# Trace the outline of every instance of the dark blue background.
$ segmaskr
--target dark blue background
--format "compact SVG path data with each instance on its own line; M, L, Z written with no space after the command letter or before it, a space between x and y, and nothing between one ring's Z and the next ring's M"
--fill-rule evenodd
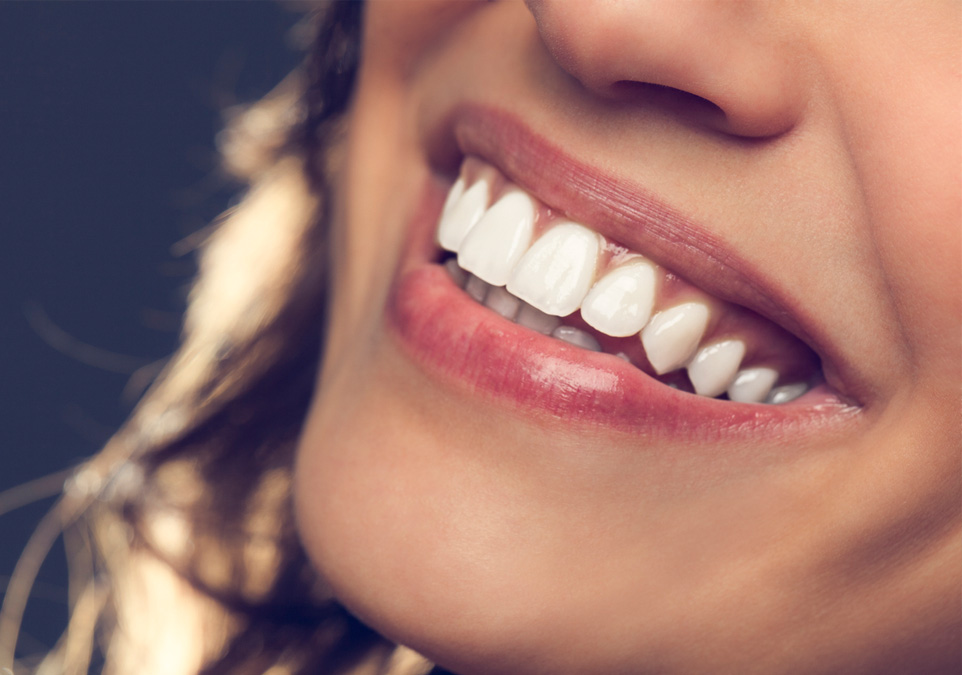
M0 2L0 358L0 491L68 466L97 451L129 411L135 398L124 390L135 369L166 357L175 346L186 286L193 272L192 256L174 257L171 246L202 226L226 206L235 188L218 175L214 140L223 106L259 98L301 59L290 40L290 29L301 17L274 2L137 2ZM21 654L51 646L66 619L63 553L58 549L45 567L25 626ZM32 529L50 503L49 499L0 516L0 591Z

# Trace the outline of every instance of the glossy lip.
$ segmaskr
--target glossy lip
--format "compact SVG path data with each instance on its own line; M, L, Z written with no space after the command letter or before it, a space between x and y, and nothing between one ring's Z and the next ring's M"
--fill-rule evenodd
M846 404L860 409L872 396L872 389L847 362L814 315L768 280L765 274L747 261L727 243L657 199L641 186L621 181L571 157L532 130L511 113L479 104L461 102L425 128L423 141L432 165L453 173L465 155L473 154L496 167L508 178L554 209L670 269L711 295L751 309L801 339L819 355L826 380Z
M470 299L436 262L439 250L433 239L447 181L438 179L428 187L408 229L410 233L387 309L390 332L404 353L431 375L469 395L503 403L533 419L626 431L634 435L700 443L736 440L784 440L792 434L842 430L861 418L860 408L842 402L828 387L820 386L790 404L775 406L722 401L673 390L616 357L584 350L516 325ZM715 239L639 191L634 197L626 188L575 162L505 113L475 106L461 106L428 146L434 166L458 165L464 154L476 154L543 201L633 249L656 253L696 284L701 276L713 275L705 290L753 309L769 317L788 314L759 290L751 271L733 264L738 259ZM456 137L454 157L437 154ZM782 325L797 327L799 323L785 319ZM614 197L600 205L596 201L610 194ZM752 303L737 292L746 292Z
M790 434L825 430L852 421L857 410L841 403L821 386L794 402L780 406L740 404L675 391L614 356L583 350L511 323L472 300L454 284L442 266L425 261L400 276L388 308L389 318L402 350L424 369L472 395L506 403L511 408L543 421L625 431L635 436L718 444L735 439L769 440L784 439Z

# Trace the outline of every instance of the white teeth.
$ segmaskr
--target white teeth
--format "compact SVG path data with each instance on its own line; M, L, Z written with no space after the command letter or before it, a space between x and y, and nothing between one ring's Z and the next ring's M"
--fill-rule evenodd
M456 259L450 257L444 264L445 268L449 275L457 286L463 289L467 280L467 274L457 263Z
M655 305L683 295L661 291L667 272L636 253L626 252L613 242L578 223L560 219L550 210L511 182L502 187L503 179L492 167L466 165L465 173L452 184L439 216L437 238L441 247L456 254L443 263L452 280L472 298L506 319L531 330L592 351L603 351L598 339L639 337L654 374L663 375L685 368L694 393L711 398L726 394L734 402L782 404L800 397L812 388L806 382L774 387L781 374L771 367L740 368L748 350L744 339L727 339L700 346L713 319L708 299L689 301L655 312ZM579 310L582 320L594 330L563 325L561 319ZM534 242L536 218L541 236ZM632 363L623 351L614 355ZM678 389L678 381L666 383Z
M651 365L659 375L676 369L684 365L694 353L706 329L709 317L708 307L701 302L688 302L657 313L641 333L641 340Z
M487 294L491 286L481 279L474 275L468 275L468 277L464 289L468 295L480 303L484 303Z
M452 187L444 206L438 229L438 243L447 250L457 252L465 237L472 228L482 217L488 205L490 189L487 179L481 178L465 191L463 179L459 179Z
M587 333L577 328L568 326L559 326L550 334L554 337L570 344L592 351L601 352L601 347L597 340Z
M772 390L765 400L766 403L775 404L779 404L786 403L795 399L807 392L809 388L807 384L801 383L797 383L778 387Z
M600 250L600 242L598 234L576 223L566 222L557 225L549 230L535 242L519 261L506 287L513 294L544 312L558 316L566 316L577 310L591 287Z
M505 286L512 271L529 246L533 235L535 204L527 194L519 190L510 190L490 208L470 231L461 243L458 255L458 264L494 286Z
M707 346L699 350L687 368L689 378L697 394L709 397L714 397L724 393L735 377L746 350L745 344L740 340L728 340Z
M560 321L557 317L544 313L528 304L522 302L521 307L517 315L515 320L518 324L545 335L550 335L554 329L560 325Z
M707 306L699 302L688 302L658 313L641 333L642 342L652 366L660 375L687 364L688 377L697 395L715 398L726 391L730 400L743 403L783 404L798 398L811 388L804 382L772 388L779 375L776 370L764 366L737 370L746 352L746 344L740 339L726 340L703 347L692 357L707 326L710 312ZM597 339L589 333L576 327L563 325L558 317L544 312L517 298L506 288L493 285L459 268L452 258L444 266L456 283L462 286L469 296L503 317L527 328L591 351L599 352L603 350ZM615 355L630 363L629 357L622 351ZM678 388L675 383L668 383L669 387Z
M778 372L773 369L765 367L748 368L739 372L728 389L728 396L731 401L746 403L761 403L765 400L778 377Z
M642 260L633 260L607 273L593 286L582 303L581 316L590 325L601 332L614 337L626 337L639 333L649 320L653 306L656 280L654 266Z
M502 287L491 287L487 294L484 302L485 306L507 319L514 320L517 315L521 305L521 301Z
M466 185L465 179L463 177L459 177L457 181L451 187L442 208L442 217L446 214L450 212L454 204L460 199L464 192Z

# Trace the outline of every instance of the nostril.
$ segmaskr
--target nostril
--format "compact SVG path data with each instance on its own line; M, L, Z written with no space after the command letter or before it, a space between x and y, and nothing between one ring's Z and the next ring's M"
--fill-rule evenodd
M726 114L722 108L708 99L688 91L661 84L628 80L621 80L611 84L611 95L615 99L642 105L661 110L674 117L688 120L690 123L726 131Z
M710 99L687 90L653 82L620 80L609 86L609 97L635 105L658 109L677 119L722 133L748 140L761 140L785 134L795 126L801 113L802 99L773 87L766 90L754 89L749 93L718 86ZM784 82L777 86L788 87Z
M623 97L644 98L655 103L680 106L688 106L712 111L720 115L724 115L721 108L708 99L688 91L657 83L626 80L620 80L612 84L613 92Z

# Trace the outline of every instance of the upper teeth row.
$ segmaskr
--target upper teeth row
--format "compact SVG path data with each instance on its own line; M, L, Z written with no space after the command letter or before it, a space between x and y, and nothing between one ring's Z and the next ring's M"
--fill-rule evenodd
M660 375L684 367L697 394L714 397L726 392L731 400L743 402L770 401L778 374L773 368L757 367L738 370L747 351L744 340L731 339L700 346L712 315L708 305L698 301L685 302L654 313L656 290L666 271L634 253L619 256L599 278L599 269L611 256L612 246L603 236L571 220L557 220L535 240L539 204L518 186L506 185L495 203L490 204L495 177L489 172L478 176L469 186L463 175L454 183L443 206L437 234L439 245L457 254L458 265L493 286L502 288L546 314L564 317L580 309L583 320L598 331L615 338L639 334L651 367Z

